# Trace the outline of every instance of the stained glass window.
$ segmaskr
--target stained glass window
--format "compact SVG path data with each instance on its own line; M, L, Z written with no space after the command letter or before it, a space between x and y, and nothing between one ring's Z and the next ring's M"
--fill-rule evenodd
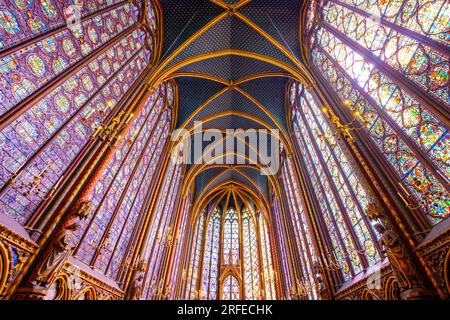
M291 288L293 288L293 281L291 275L291 267L292 265L289 259L289 248L287 242L286 233L284 228L285 224L281 212L279 200L274 194L273 196L273 215L275 220L276 226L276 239L279 244L278 249L280 253L281 266L282 270L282 278L285 284L285 296L290 298L291 294Z
M345 151L344 147L335 139L327 119L319 108L314 97L302 85L297 85L295 92L291 90L291 94L295 94L294 103L291 107L293 112L293 129L305 163L311 184L314 188L324 221L331 239L335 256L333 260L340 265L344 281L349 280L370 266L380 261L380 255L378 251L376 234L364 211L367 206L367 195L361 182ZM290 197L294 197L299 192L289 191ZM311 275L311 270L304 269L305 274ZM305 239L304 244L310 243L311 239ZM299 187L293 184L294 190ZM284 172L287 180L288 172ZM303 224L304 228L308 224Z
M182 265L182 257L184 253L187 246L188 240L187 242L188 234L187 229L190 218L191 196L190 192L183 203L183 208L180 215L175 214L173 218L177 219L178 226L174 230L172 235L173 239L173 248L175 255L170 267L170 274L171 272L169 284L167 290L171 291L170 292L170 297L174 297L174 296L178 290L179 281L184 277L185 277L185 273L181 271Z
M71 165L80 158L97 128L114 114L129 90L149 65L152 54L144 45L146 34L137 24L141 2L120 3L116 0L97 2L79 7L81 16L85 18L79 27L68 24L65 16L66 2L43 0L33 5L33 1L6 0L6 6L0 7L0 115L2 126L0 133L1 152L0 157L0 212L10 216L23 225L30 225L39 218L37 209L51 198L71 173ZM139 204L143 195L137 191L140 187L134 184L136 200L130 195L128 201ZM120 218L133 222L134 214L129 215L125 209L120 214ZM137 175L143 177L146 173L139 171ZM37 37L45 33L46 37ZM168 128L161 128L164 133Z
M244 278L245 298L249 300L257 300L261 298L260 278L259 274L260 270L259 260L258 243L255 221L250 214L248 208L244 208L242 218L243 255Z
M448 110L450 105L449 90L449 62L448 49L449 45L450 5L448 1L382 1L330 0L319 7L324 20L316 25L311 41L311 55L319 73L330 85L342 101L342 105L360 116L359 123L365 128L368 135L398 175L400 181L423 210L431 225L440 222L450 214L450 199L448 187L450 175L450 160L448 152L450 137L445 117L441 112L442 108ZM407 204L415 208L414 203Z
M191 250L192 253L190 259L189 267L187 271L186 281L185 298L193 300L196 299L196 290L198 282L200 270L200 263L202 256L203 250L202 243L203 245L204 226L206 211L203 211L196 222L196 226L194 229L194 233L191 242L193 246Z
M238 281L234 276L230 275L229 275L225 280L222 287L222 300L239 300L240 298L240 290Z
M222 252L224 264L237 264L239 257L239 237L238 216L236 210L233 208L231 208L226 212L224 224L223 241L223 248Z
M317 259L311 236L311 229L308 222L307 215L301 194L292 165L290 158L286 158L282 168L282 177L288 203L289 207L289 218L293 225L297 251L301 262L301 279L297 279L296 284L299 287L303 288L305 296L309 299L317 299L317 295L313 271L313 267L314 263Z
M145 0L146 2L146 13L149 25L153 32L156 32L156 19L154 6L151 0Z
M101 1L83 5L81 1L67 2L48 0L38 2L7 0L0 8L0 114L2 125L0 136L1 151L0 156L0 211L10 216L23 225L29 225L38 220L37 209L49 200L71 173L73 163L79 161L100 125L108 122L124 102L129 90L138 80L151 61L151 47L145 46L147 34L138 23L142 2ZM76 257L113 279L118 277L131 249L131 240L141 219L152 188L155 173L162 157L172 123L171 108L165 108L173 98L173 87L168 100L166 90L158 89L148 98L128 129L119 140L102 177L90 195L94 211L84 229L75 234L80 241L75 253ZM78 11L83 20L69 21L67 9Z
M42 0L35 4L34 1L12 0L3 0L0 12L0 51L9 48L50 31L62 27L69 25L72 20L71 18L76 12L80 19L93 14L97 19L97 24L102 24L98 21L104 10L123 0L93 1L89 2L89 5L83 5L83 1L79 0L60 1L52 0ZM131 12L128 9L127 13Z
M215 300L217 297L217 293L219 277L219 265L220 242L221 226L222 222L220 210L215 209L213 214L209 220L208 227L207 226L206 236L203 254L203 267L201 285L199 293L199 298L203 300Z
M167 140L171 125L171 108L163 108L166 100L164 90L157 90L148 99L126 134L121 140L104 173L104 178L100 179L91 195L91 199L95 212L88 224L86 230L79 230L77 235L81 240L78 248L75 252L75 256L90 265L114 279L117 275L129 249L129 242L137 224L139 218L144 212L145 201L149 198L148 194L153 177Z
M5 55L0 58L0 83L2 83L2 100L0 112L4 112L14 107L27 97L52 80L61 73L78 62L84 57L90 55L88 61L84 62L85 65L96 58L99 54L89 55L95 50L131 26L138 22L138 7L131 3L127 3L120 7L84 21L80 26L79 31L74 32L68 28L64 28L46 39L36 42L32 41L29 45ZM107 28L106 24L99 24L99 20L109 22L118 27L111 29ZM30 82L36 84L30 87L24 85ZM126 17L125 21L119 18L122 14Z
M272 257L271 245L266 220L260 217L259 220L259 234L260 238L261 252L263 267L263 281L262 281L265 286L265 300L275 300L277 296L276 295L276 281L275 270Z
M271 242L267 222L261 214L255 213L252 205L239 208L231 196L228 204L224 207L216 204L215 208L209 208L212 212L205 217L206 210L199 216L192 232L191 247L189 257L189 267L185 283L184 298L209 300L220 299L236 299L259 300L264 298L271 299L276 299L277 295L276 291L277 279L272 250L274 246ZM225 279L229 279L227 285Z
M183 166L179 159L171 159L167 173L165 176L155 209L151 218L149 236L146 241L147 247L145 251L144 260L148 262L148 267L146 275L146 284L144 294L145 299L149 300L160 294L167 293L164 284L156 282L163 267L162 261L163 255L166 251L173 243L173 237L176 236L177 230L174 230L173 223L177 211L175 207L177 200L181 183L181 177Z

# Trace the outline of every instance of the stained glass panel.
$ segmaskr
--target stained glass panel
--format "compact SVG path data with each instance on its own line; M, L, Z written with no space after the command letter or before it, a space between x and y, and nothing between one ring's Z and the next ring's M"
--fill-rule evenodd
M244 276L245 298L249 300L259 300L261 297L261 292L259 280L259 265L258 248L256 232L254 221L252 218L248 209L244 207L242 218L242 226L243 248L244 255L243 259L244 271Z
M206 210L201 213L196 225L195 232L191 241L193 244L193 248L191 249L190 262L189 268L187 272L186 280L187 286L185 295L186 299L196 299L196 291L197 291L199 275L201 271L200 268L200 263L203 252L203 246L202 248L203 241Z
M240 298L240 293L239 284L237 280L234 276L230 275L225 280L222 289L222 300L239 300Z
M260 217L259 220L259 232L261 251L262 260L263 266L263 277L262 282L265 287L265 300L276 300L276 285L275 270L272 257L272 247L270 243L269 235L267 225L267 223L264 218Z
M306 215L308 215L304 208L303 202L293 169L291 160L287 158L282 169L282 176L289 207L289 217L293 224L294 228L296 245L298 254L300 256L302 273L301 278L297 281L302 284L309 299L317 299L317 293L314 284L315 282L313 274L313 264L317 259L312 241L310 229Z
M222 222L220 211L216 208L209 221L207 229L203 258L203 269L201 287L199 294L199 298L202 300L216 300L218 292L219 270L219 260L220 240L221 226Z

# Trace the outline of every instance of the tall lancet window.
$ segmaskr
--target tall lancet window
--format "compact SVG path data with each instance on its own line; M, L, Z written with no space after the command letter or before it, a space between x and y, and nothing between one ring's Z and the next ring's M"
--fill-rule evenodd
M297 292L299 292L300 288L306 292L303 292L309 299L317 299L317 294L314 277L314 263L317 262L317 259L311 236L311 230L303 200L295 172L292 165L291 159L287 157L282 165L282 177L288 203L288 210L290 219L293 225L295 240L298 256L300 257L301 267L301 272L300 279L296 279Z
M448 131L448 113L450 105L449 88L450 3L446 0L436 1L378 1L333 0L320 2L317 7L312 7L309 13L312 20L310 35L311 55L320 75L338 95L343 106L360 115L359 122L375 145L390 164L393 175L397 174L406 194L411 196L404 201L411 207L420 207L431 225L438 223L450 215L449 183L450 179L450 158L448 152L450 145L450 135Z
M293 128L309 177L310 182L314 189L328 233L330 237L335 255L334 258L341 268L343 280L349 280L369 267L380 261L380 255L378 251L376 235L364 212L367 205L367 195L356 173L343 148L333 135L327 120L318 106L314 97L301 85L293 84L291 90L291 101Z
M177 225L174 231L173 239L173 243L175 255L170 267L171 269L171 274L169 284L170 293L172 298L177 294L180 279L186 276L185 271L182 271L183 255L187 248L188 240L188 224L191 218L191 194L190 192L183 202L183 207L181 213L177 218Z
M139 23L139 13L142 9L141 1L126 2L112 1L92 1L80 8L81 20L70 24L66 18L65 6L57 1L46 1L44 5L38 5L36 1L22 1L4 0L0 9L0 147L0 212L10 216L23 225L32 226L39 220L47 204L74 171L72 164L80 160L89 145L90 139L99 126L115 115L130 89L139 79L152 60L153 46L152 36Z
M155 173L167 143L172 121L170 102L166 98L166 85L162 85L146 101L128 129L116 146L115 152L103 173L103 178L99 180L90 198L93 204L94 213L88 222L84 231L80 229L77 235L80 239L80 243L75 252L74 256L89 265L115 279L120 271L120 267L130 251L130 240L135 232L139 221L145 213L145 207L151 195L149 191L154 180Z
M272 195L273 203L273 215L275 220L276 226L276 237L278 244L278 249L280 253L280 261L282 269L282 278L285 284L285 295L287 298L291 297L291 289L295 285L291 276L291 272L292 264L290 263L289 250L289 245L287 244L287 240L285 228L285 221L283 218L280 206L279 198L274 194Z
M217 299L218 284L219 278L219 268L220 242L221 227L222 221L220 210L216 208L213 214L210 218L206 231L206 235L203 253L203 265L201 287L199 296L201 299L212 300Z
M148 268L145 276L146 282L143 296L145 300L150 300L162 295L168 294L167 289L161 281L163 269L163 258L164 254L173 243L173 237L176 237L178 230L174 230L173 223L177 210L178 197L180 189L182 178L183 165L179 158L170 158L168 166L168 170L165 176L158 195L158 199L152 213L148 235L146 242L146 247L143 259L148 262Z
M255 220L251 215L248 208L244 208L242 218L243 255L244 254L243 260L245 297L250 300L256 300L260 298L261 292L260 279L259 274L261 270L259 262L258 239Z
M153 1L149 0L145 0L146 4L146 18L147 18L152 32L155 33L156 33L157 26L156 23L156 17Z
M223 241L222 258L225 265L230 264L237 264L239 257L239 249L240 245L239 240L239 221L237 213L234 208L230 208L226 213L224 222Z
M272 252L271 248L272 248L268 229L267 222L264 218L260 216L258 220L259 220L259 225L260 249L262 258L263 272L262 281L265 288L265 300L274 300L277 298L276 289L276 271L274 266Z
M203 235L204 227L206 216L206 209L202 212L201 212L199 217L195 224L191 242L191 248L192 256L190 257L188 270L187 268L186 273L186 280L185 299L196 299L196 290L199 279L199 269L203 251Z
M240 290L238 281L235 276L231 275L229 275L225 280L222 287L222 295L221 299L224 300L239 300L240 298Z

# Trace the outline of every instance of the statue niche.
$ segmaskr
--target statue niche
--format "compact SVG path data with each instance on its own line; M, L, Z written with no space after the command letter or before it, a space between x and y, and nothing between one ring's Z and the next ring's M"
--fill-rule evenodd
M130 300L140 300L141 298L144 280L145 273L147 268L147 263L143 260L141 260L138 264L135 273L134 278L132 282L130 293Z
M322 273L323 269L320 264L320 263L316 261L313 265L313 269L316 276L316 286L317 290L320 300L329 300L330 298L328 292L327 287L323 279L323 275Z
M377 205L371 202L367 207L366 212L369 218L376 222L374 227L380 235L379 243L383 253L385 254L388 259L393 272L393 274L397 281L401 292L400 296L402 300L406 300L423 298L430 295L429 291L425 289L425 283L410 254L406 246L387 217L382 213L382 209Z

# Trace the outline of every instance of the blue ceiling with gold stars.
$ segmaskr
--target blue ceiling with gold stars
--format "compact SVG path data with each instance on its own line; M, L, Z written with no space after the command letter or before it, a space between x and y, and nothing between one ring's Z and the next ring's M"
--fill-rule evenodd
M293 0L196 0L191 1L161 0L164 34L162 56L159 63L170 72L170 77L177 82L179 95L178 128L192 128L195 121L203 121L203 128L231 129L245 128L276 128L287 131L285 105L288 79L296 79L304 66L300 56L300 13L305 1ZM238 181L267 196L268 186L268 177L261 176L255 168L244 168L238 169L222 168L207 168L196 176L195 182L197 194L205 188L204 181L219 183L226 181ZM210 189L215 184L209 184Z

